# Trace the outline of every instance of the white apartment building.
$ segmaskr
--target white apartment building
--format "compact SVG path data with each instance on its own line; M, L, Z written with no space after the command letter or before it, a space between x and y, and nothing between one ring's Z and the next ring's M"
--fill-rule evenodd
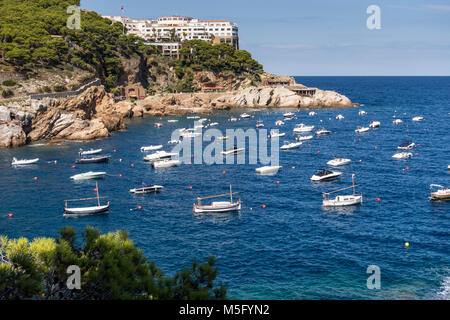
M236 49L239 49L239 42L238 27L235 23L225 20L205 21L194 18L181 16L172 16L160 17L156 20L146 19L132 19L127 17L117 16L103 16L115 22L120 22L124 24L130 34L134 34L150 42L155 43L170 39L174 40L171 34L174 34L179 41L198 39L200 40L211 41L215 44L222 43L227 43L231 45Z

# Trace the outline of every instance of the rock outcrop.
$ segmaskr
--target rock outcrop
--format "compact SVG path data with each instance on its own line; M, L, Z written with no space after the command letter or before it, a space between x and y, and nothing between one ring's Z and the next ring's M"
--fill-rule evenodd
M22 128L20 121L15 120L11 121L0 121L0 148L18 147L26 144L27 138L25 133Z

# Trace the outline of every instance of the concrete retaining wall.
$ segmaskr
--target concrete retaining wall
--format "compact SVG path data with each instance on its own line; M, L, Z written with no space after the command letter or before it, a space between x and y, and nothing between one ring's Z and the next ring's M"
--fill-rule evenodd
M30 97L33 100L41 100L45 98L65 98L65 97L78 95L82 93L88 89L94 86L99 86L102 84L100 79L97 79L83 86L79 89L75 91L68 91L51 93L35 94L31 94Z

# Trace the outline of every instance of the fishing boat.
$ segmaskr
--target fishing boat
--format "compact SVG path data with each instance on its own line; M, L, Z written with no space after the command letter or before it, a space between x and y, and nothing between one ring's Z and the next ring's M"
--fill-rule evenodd
M100 199L105 197L99 197L99 192L98 183L96 183L96 189L97 197L93 198L78 199L70 200L65 200L64 216L68 217L71 216L83 216L96 214L103 213L109 211L110 204L109 202L105 205L101 205L100 200ZM69 208L67 203L72 202L87 201L89 200L97 200L97 206L85 207L79 207Z
M358 111L360 112L357 114L361 115L359 116L366 115L366 112L364 110L360 110L362 111Z
M80 156L84 156L98 154L102 152L104 150L102 149L92 149L84 151L83 149L80 149L80 153L79 151Z
M355 185L354 180L354 174L352 174L352 186L350 187L337 190L328 193L324 193L323 196L324 200L323 201L323 206L326 207L333 207L350 206L355 205L362 204L363 200L362 192L360 195L356 195L356 186L360 186L359 185ZM330 198L330 195L348 189L353 189L353 194L351 195L342 195L338 196L333 199Z
M146 152L159 150L163 148L163 145L153 145L149 146L145 146L140 148L141 152Z
M282 150L288 150L298 148L302 145L302 142L293 142L289 143L287 142L282 146L279 148Z
M318 136L327 135L331 134L331 131L325 129L321 129L315 132L317 133L314 133Z
M393 122L394 125L398 125L403 123L404 122L400 119L395 119Z
M402 142L397 148L400 150L410 150L415 147L415 143L410 141L406 141L406 140Z
M337 167L347 165L350 163L351 163L351 159L341 158L335 158L335 159L328 161L327 164L328 166Z
M320 169L318 172L311 177L311 181L315 181L315 182L319 181L323 181L335 179L342 175L342 172L335 172L323 169Z
M277 129L276 131L272 130L271 131L269 137L270 138L283 137L287 134L278 132L277 133Z
M105 163L109 162L110 156L108 155L106 156L99 156L88 158L81 158L76 160L75 163L77 164L81 164L100 163Z
M11 163L13 166L26 165L34 164L38 162L39 162L39 158L31 159L28 160L26 159L19 160L14 157L12 163Z
M364 127L358 126L356 130L355 131L357 134L366 132L370 130L370 128L366 127Z
M236 146L235 146L232 148L221 152L221 154L227 156L227 155L231 155L238 154L245 151L245 148L239 148Z
M336 120L340 120L344 119L344 116L340 114L337 116L336 115Z
M434 184L430 185L430 187L431 190L435 189L433 188L438 188L438 190L433 192L433 190L430 195L430 200L433 201L449 201L450 199L450 189L440 185Z
M417 122L425 120L423 119L425 118L421 116L417 116L413 118L412 117L412 121Z
M277 120L275 123L276 126L283 126L285 123L281 120Z
M193 210L194 214L209 213L222 213L240 211L242 202L239 198L238 201L233 201L233 194L237 194L237 192L233 193L231 185L230 186L230 194L225 194L206 197L201 198L197 198L197 203L193 205ZM202 205L201 201L208 199L210 199L228 196L229 195L231 200L227 201L213 202L209 205Z
M130 189L129 193L140 194L144 194L148 193L157 192L161 191L164 187L163 186L155 185L144 185L144 186L132 189Z
M176 156L179 154L175 153L169 153L165 151L158 151L154 153L146 156L144 158L145 161L155 162L154 161L170 159L174 156Z
M381 124L379 121L372 121L369 126L369 128L376 129L374 128L379 128Z
M397 159L407 159L412 157L413 155L412 153L408 152L399 152L401 153L397 153L392 156L392 158Z
M107 173L105 172L95 172L89 171L89 172L78 174L70 177L70 179L75 180L83 180L96 179L100 179L104 177Z
M283 167L281 166L263 166L265 167L256 168L255 171L257 174L266 175L274 175Z
M293 131L296 133L305 133L310 132L314 130L315 126L306 126L305 124L301 123L299 124L297 124Z
M249 118L251 118L251 115L247 114L248 113L244 113L239 116L244 119Z
M175 160L159 160L152 163L152 166L156 169L168 168L181 165L181 161L179 160Z
M307 136L300 136L296 138L296 141L304 141L313 139L313 136L311 135Z

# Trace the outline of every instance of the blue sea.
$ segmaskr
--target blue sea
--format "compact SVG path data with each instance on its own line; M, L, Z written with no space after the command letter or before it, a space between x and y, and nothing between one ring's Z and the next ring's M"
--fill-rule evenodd
M62 226L73 225L80 234L87 225L98 227L104 232L125 229L129 231L136 245L144 250L147 257L169 274L188 266L194 260L204 260L211 255L216 256L220 274L218 279L227 285L231 299L450 299L450 203L431 203L428 199L431 184L450 186L450 172L446 169L450 162L450 77L297 77L297 82L314 87L338 91L363 106L344 109L316 109L317 116L308 116L309 110L294 111L298 117L277 129L288 134L283 140L293 140L292 130L298 122L331 130L331 135L310 140L297 149L280 153L280 163L283 167L276 176L257 176L254 171L259 165L188 165L156 171L144 159L139 147L152 144L163 144L166 151L171 150L167 144L175 128L192 127L194 121L185 117L149 118L128 121L128 131L113 133L110 138L83 143L73 142L57 146L30 146L0 151L0 233L12 237L55 237ZM108 171L108 176L98 181L101 196L107 196L112 205L109 215L75 218L63 218L64 199L94 197L95 181L73 182L68 178L76 173L91 171ZM274 123L288 110L264 109L256 112L249 110L222 111L206 116L211 122L219 122L217 129L238 128L255 128L256 121L263 120L267 130L275 127ZM228 192L230 183L242 199L244 208L239 214L193 216L192 209L195 198ZM366 201L360 206L342 209L326 209L322 207L322 193L350 186L353 172ZM333 182L311 183L310 177L335 156L350 158L353 163L340 169L344 174ZM79 149L102 148L113 157L109 164L78 165L72 169ZM398 161L391 158L403 140L411 140L417 144L411 159ZM381 273L381 289L367 289L367 268L371 265L379 266ZM164 191L158 194L132 195L129 190L143 183L164 185ZM10 161L14 158L41 158L40 164L14 169ZM379 129L356 135L354 131L358 125L368 126L373 119L382 122ZM229 123L230 117L239 115L245 111L249 112L254 118ZM420 123L410 120L417 115L426 119ZM394 117L402 119L404 124L393 125ZM155 122L163 122L163 128L154 128ZM339 121L334 118L341 113L345 118ZM168 123L167 119L178 119L179 123ZM360 110L368 112L364 117L357 114Z

